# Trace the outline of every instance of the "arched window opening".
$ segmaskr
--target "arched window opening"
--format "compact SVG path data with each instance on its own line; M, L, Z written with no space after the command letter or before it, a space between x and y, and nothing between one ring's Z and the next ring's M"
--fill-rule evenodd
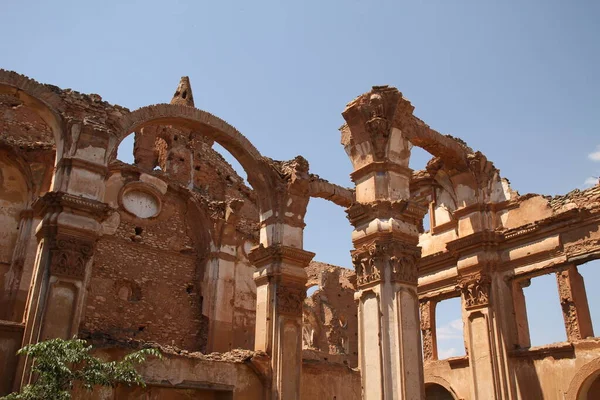
M552 343L563 342L567 339L565 329L557 287L556 273L551 273L544 275L532 278L528 286L522 284L525 299L531 346L538 346Z
M117 152L117 160L121 161L128 164L134 164L134 134L130 134L122 140L118 147Z
M246 185L248 185L247 180L247 173L237 159L222 146L218 143L214 143L212 147L216 154L222 158L222 160L229 164L229 166L236 174L230 178L235 180L240 179Z
M409 167L415 171L420 170L425 170L426 166L429 161L433 156L428 152L420 147L416 146L411 146L411 154L409 162Z
M307 298L310 297L319 289L319 285L313 285L307 288L307 292L306 294Z
M428 210L424 217L422 221L422 225L420 231L420 233L429 233L431 229L431 215L428 207Z
M445 359L453 357L458 357L466 355L464 339L462 312L462 305L460 297L443 300L436 304L435 312L436 318L436 335L438 354L438 359Z

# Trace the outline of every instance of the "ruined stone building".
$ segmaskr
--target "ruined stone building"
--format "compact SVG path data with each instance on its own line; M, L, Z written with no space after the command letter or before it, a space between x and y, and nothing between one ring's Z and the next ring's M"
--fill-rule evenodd
M0 81L0 394L16 390L31 380L31 361L14 355L21 346L50 338L79 336L90 340L100 357L117 357L143 346L159 346L165 359L151 359L139 369L149 385L145 388L100 388L91 395L75 391L75 398L116 399L524 399L600 399L600 342L594 336L584 282L577 268L600 256L600 186L562 196L518 195L485 156L457 138L438 133L414 115L411 103L395 88L380 85L351 101L342 112L341 142L352 163L354 188L345 188L319 178L302 157L280 162L262 155L239 131L217 117L195 107L189 79L183 78L170 104L151 105L134 111L102 101L101 97L41 84L19 74L1 70ZM345 209L349 220L348 239L353 241L352 270L313 261L314 254L303 248L304 215L310 198L324 198ZM531 346L524 289L536 276L555 275L567 341L539 347ZM440 359L437 353L435 305L450 298L461 298L465 356ZM135 134L134 165L115 160L118 145L129 134ZM423 171L408 168L412 146L421 147L433 156ZM246 172L248 185L212 147L217 142L237 159ZM307 298L307 288L316 284L319 289Z

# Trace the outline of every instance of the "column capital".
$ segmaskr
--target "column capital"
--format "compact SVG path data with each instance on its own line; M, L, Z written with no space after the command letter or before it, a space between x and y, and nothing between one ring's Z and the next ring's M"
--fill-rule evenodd
M491 287L491 279L488 273L484 271L479 271L466 275L459 276L457 288L462 292L465 302L465 307L467 310L484 307L488 306L490 301Z
M418 246L394 240L386 239L381 240L376 240L361 246L351 252L353 264L356 272L358 286L361 287L375 283L379 283L387 279L391 282L395 282L406 283L416 285L418 280L418 272L417 265L420 258L421 250ZM389 267L389 278L386 272L386 267Z
M92 240L61 234L50 240L50 262L49 269L51 275L80 280L84 279L86 271L86 266L93 254L95 242Z

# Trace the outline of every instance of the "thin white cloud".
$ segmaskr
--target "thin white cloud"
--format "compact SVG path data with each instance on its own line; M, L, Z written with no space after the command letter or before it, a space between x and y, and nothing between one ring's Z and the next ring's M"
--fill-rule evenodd
M454 356L457 355L457 350L454 348L450 348L446 349L442 349L439 351L438 358L439 359L443 360Z
M588 154L588 158L593 161L596 162L600 162L600 146L597 146L597 147L596 151L592 152L593 153Z
M461 319L455 319L444 325L437 327L436 332L438 340L447 340L463 338L463 323Z
M589 187L594 186L599 183L599 178L593 177L588 177L584 182L585 187Z

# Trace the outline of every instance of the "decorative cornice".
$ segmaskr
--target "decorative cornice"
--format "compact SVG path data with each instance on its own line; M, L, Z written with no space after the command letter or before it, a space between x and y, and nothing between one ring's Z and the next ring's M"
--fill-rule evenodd
M362 178L367 175L372 173L381 172L395 172L401 175L403 175L409 178L412 176L413 170L409 168L403 166L399 164L388 161L376 161L368 164L356 170L350 174L351 180L355 183Z
M346 210L347 217L353 226L357 227L378 218L395 218L409 221L414 224L421 220L426 213L428 209L416 203L408 200L392 201L380 201L382 200L369 203L355 203Z
M494 231L484 230L454 240L446 244L446 248L451 252L457 255L461 255L473 250L486 250L497 247L502 239L502 235L499 233Z
M101 218L105 218L111 210L111 208L108 204L95 200L63 192L48 192L34 201L32 207L35 215L42 215L51 210L55 211L64 209L65 208L76 209Z
M315 255L315 253L294 247L281 245L279 244L266 247L262 244L252 249L249 254L249 258L253 265L258 268L271 264L284 262L304 268L308 265Z

